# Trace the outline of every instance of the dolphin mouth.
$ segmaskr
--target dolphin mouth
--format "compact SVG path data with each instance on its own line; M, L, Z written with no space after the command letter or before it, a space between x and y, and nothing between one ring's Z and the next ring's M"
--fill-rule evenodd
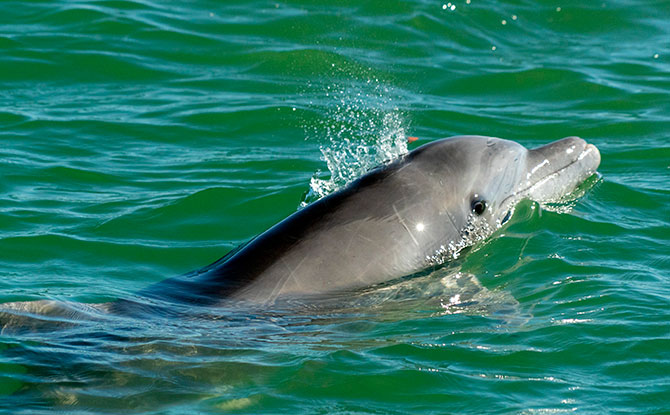
M595 173L601 161L600 153L597 147L578 137L568 137L528 151L526 172L519 184L517 190L503 201L502 206L511 200L517 201L523 198L527 198L542 203L559 201L563 199L589 177Z

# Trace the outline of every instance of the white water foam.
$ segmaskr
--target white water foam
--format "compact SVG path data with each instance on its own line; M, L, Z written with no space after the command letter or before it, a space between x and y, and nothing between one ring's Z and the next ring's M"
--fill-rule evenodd
M385 85L376 78L372 78L349 86L327 85L321 95L321 102L326 102L326 109L319 111L325 114L317 124L305 126L307 138L320 141L321 158L326 164L328 172L317 170L310 181L310 188L300 205L301 208L339 189L361 176L374 167L387 162L407 153L407 122L394 101L395 89Z

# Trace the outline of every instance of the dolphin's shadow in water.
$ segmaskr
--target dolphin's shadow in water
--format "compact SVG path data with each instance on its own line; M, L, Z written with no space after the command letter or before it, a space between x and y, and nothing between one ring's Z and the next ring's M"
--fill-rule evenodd
M305 347L311 350L343 346L374 347L395 342L394 338L351 338L348 331L355 327L387 327L401 321L426 321L451 313L490 317L496 325L516 318L516 302L503 291L486 290L474 276L445 267L426 274L373 288L328 297L294 300L263 310L250 311L247 303L202 307L150 302L145 314L128 315L108 313L109 304L83 304L44 300L0 305L0 322L4 343L0 353L3 361L12 362L12 371L25 374L14 378L22 380L7 402L29 402L40 407L72 409L72 405L85 406L93 399L103 399L110 388L163 388L173 391L180 389L171 382L172 370L192 376L215 369L227 374L225 383L235 386L236 372L253 370L253 356L263 356L283 350L290 354Z
M238 360L246 361L248 353L253 355L305 347L316 349L341 346L339 342L349 345L378 347L383 343L394 344L394 338L351 338L347 332L354 327L383 327L401 322L429 321L450 314L468 314L477 320L490 319L495 327L522 324L526 321L513 297L507 291L484 288L474 275L461 272L451 267L441 267L425 274L366 289L317 298L292 299L264 308L241 301L233 301L221 306L197 306L133 298L144 307L133 307L134 314L115 313L111 303L85 304L47 300L0 304L0 325L3 343L0 347L1 360L11 363L11 371L26 374L11 394L12 402L30 401L42 407L71 407L72 403L88 399L90 391L104 391L116 385L152 383L170 382L163 379L162 365L178 367L181 372L191 359L205 360L215 355L216 367L224 366L232 373L239 371ZM60 379L52 385L42 379ZM206 370L208 364L198 364Z

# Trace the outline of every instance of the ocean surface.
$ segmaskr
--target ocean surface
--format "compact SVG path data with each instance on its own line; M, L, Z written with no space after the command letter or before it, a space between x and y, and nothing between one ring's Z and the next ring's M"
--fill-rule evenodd
M10 414L216 414L220 413L349 414L670 414L670 5L668 1L487 0L285 1L3 0L0 4L0 301L6 309L0 316L0 412ZM431 140L458 134L479 134L512 139L530 148L575 134L598 146L603 157L599 172L573 201L547 206L523 201L505 227L440 270L441 290L420 279L402 281L390 291L370 289L326 307L268 310L220 307L126 318L105 312L105 303L130 298L153 283L206 266L305 205L337 189L373 167Z

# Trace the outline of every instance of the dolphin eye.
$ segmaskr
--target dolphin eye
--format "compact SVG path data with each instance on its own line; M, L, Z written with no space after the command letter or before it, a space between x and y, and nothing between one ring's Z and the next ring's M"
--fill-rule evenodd
M479 215L483 214L486 208L486 203L484 200L476 199L472 201L472 211L478 215Z

